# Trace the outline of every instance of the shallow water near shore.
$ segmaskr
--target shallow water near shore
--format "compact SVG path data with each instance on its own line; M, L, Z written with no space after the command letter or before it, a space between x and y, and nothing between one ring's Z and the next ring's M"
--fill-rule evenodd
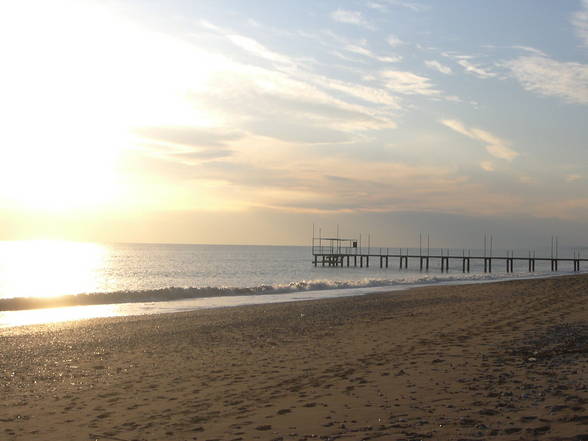
M0 242L0 327L53 322L98 317L136 315L266 303L286 302L368 294L373 292L398 290L433 284L454 284L544 276L549 274L547 264L538 263L535 274L528 274L525 262L517 262L514 273L507 273L496 265L494 273L484 273L480 263L472 261L471 273L462 273L459 262L453 262L449 272L441 273L438 262L433 261L429 272L419 272L416 262L410 262L409 269L399 269L398 262L390 261L390 268L380 268L376 261L368 268L341 267L333 268L312 265L310 247L274 246L126 244L106 244L51 241ZM57 302L61 296L70 296L66 302ZM62 306L49 309L40 309L48 306ZM521 249L518 255L525 256Z

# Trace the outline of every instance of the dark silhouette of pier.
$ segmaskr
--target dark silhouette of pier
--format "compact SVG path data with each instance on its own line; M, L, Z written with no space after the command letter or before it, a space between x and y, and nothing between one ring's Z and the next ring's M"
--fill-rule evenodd
M582 257L580 251L574 251L572 257L559 257L558 237L552 237L551 244L551 253L549 257L537 257L534 251L529 251L527 256L515 256L515 251L506 251L504 255L493 255L492 236L484 236L484 249L478 254L472 254L471 250L462 249L460 253L453 250L444 249L431 253L428 234L426 248L422 245L422 234L419 239L419 246L417 250L406 248L380 248L372 251L369 235L367 250L361 245L361 239L340 238L337 230L337 237L315 237L313 227L312 253L314 266L343 267L369 267L374 264L382 268L388 268L395 264L400 269L408 269L410 261L415 263L420 271L428 271L434 262L440 262L441 273L449 271L451 262L454 267L461 267L462 272L469 273L473 262L479 262L483 267L483 271L490 273L499 266L505 269L508 274L514 272L515 262L525 262L529 272L535 272L536 262L547 262L553 272L560 270L560 264L569 263L574 272L580 271L581 262L588 262L588 258Z

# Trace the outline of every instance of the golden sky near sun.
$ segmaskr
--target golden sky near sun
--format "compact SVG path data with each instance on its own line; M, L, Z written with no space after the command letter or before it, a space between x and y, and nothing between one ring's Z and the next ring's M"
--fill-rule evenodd
M232 215L236 226L223 228L238 237L247 213L250 230L269 212L333 219L344 214L363 216L412 212L481 217L551 219L580 223L588 220L586 128L585 119L588 96L588 66L585 62L587 2L569 3L562 15L554 16L555 4L543 2L544 12L522 26L503 3L496 4L497 17L489 17L478 4L464 2L454 9L424 2L428 7L412 8L401 2L368 2L342 6L327 2L294 2L168 1L164 2L72 0L0 2L0 122L0 233L28 224L24 237L34 237L51 221L56 237L81 236L89 218L104 238L137 234L133 240L152 241L148 218L163 219L157 237L167 238L167 222L180 225L197 215L203 229L201 242L223 234L215 216ZM554 36L549 46L537 48L547 26ZM280 232L287 242L295 221ZM182 232L173 232L173 241L181 241ZM10 232L1 237L21 236Z
M203 85L219 61L214 57L170 37L143 29L103 7L83 2L39 2L36 13L31 16L28 3L14 2L5 6L0 34L10 65L3 73L1 113L6 124L0 135L0 143L3 147L0 180L0 197L7 203L16 207L44 211L63 211L87 208L123 209L130 204L136 203L149 205L166 203L156 195L160 192L171 192L173 197L167 199L173 207L176 192L168 188L168 184L154 177L150 179L140 171L121 173L125 156L140 148L141 141L133 133L134 128L146 126L187 125L196 126L213 124L212 117L184 98L186 94Z

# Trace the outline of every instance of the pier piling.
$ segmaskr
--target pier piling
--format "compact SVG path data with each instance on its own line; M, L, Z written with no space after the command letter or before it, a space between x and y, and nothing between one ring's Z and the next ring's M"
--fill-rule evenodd
M399 248L397 253L391 252L389 248L381 248L371 251L371 235L368 235L368 244L367 251L362 248L360 234L360 240L339 238L339 231L335 238L324 238L320 228L318 237L313 236L315 230L313 225L312 254L311 264L315 267L351 267L364 267L369 268L371 257L379 259L379 268L389 268L391 259L398 258L399 270L408 269L409 259L418 259L419 263L418 267L419 271L430 271L430 259L439 259L441 272L448 272L450 268L450 261L461 261L461 267L462 273L471 272L471 260L483 263L483 272L492 273L493 260L504 261L506 273L513 273L515 268L515 261L526 261L529 274L535 272L537 261L541 262L554 272L559 271L559 263L572 262L572 272L580 272L582 262L587 262L588 258L584 258L578 250L574 250L571 257L559 257L558 238L554 235L551 239L551 254L544 257L537 257L535 251L529 250L528 256L516 257L514 250L509 250L503 255L493 255L493 235L484 235L484 252L473 256L470 249L467 254L463 248L461 254L449 249L441 249L431 255L429 234L427 234L426 250L423 246L423 236L419 235L419 247L412 252L409 248Z

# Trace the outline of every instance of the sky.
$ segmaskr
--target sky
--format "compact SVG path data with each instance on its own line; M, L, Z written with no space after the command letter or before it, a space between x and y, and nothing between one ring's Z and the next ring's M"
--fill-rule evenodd
M588 0L462 0L434 1L390 0L354 1L305 0L25 1L0 3L0 51L3 66L0 76L0 240L45 238L113 242L275 244L309 244L313 225L325 235L333 234L338 224L343 237L372 234L374 244L408 246L418 241L419 233L429 233L434 246L478 246L484 233L493 234L498 245L528 248L558 235L562 244L588 246Z

